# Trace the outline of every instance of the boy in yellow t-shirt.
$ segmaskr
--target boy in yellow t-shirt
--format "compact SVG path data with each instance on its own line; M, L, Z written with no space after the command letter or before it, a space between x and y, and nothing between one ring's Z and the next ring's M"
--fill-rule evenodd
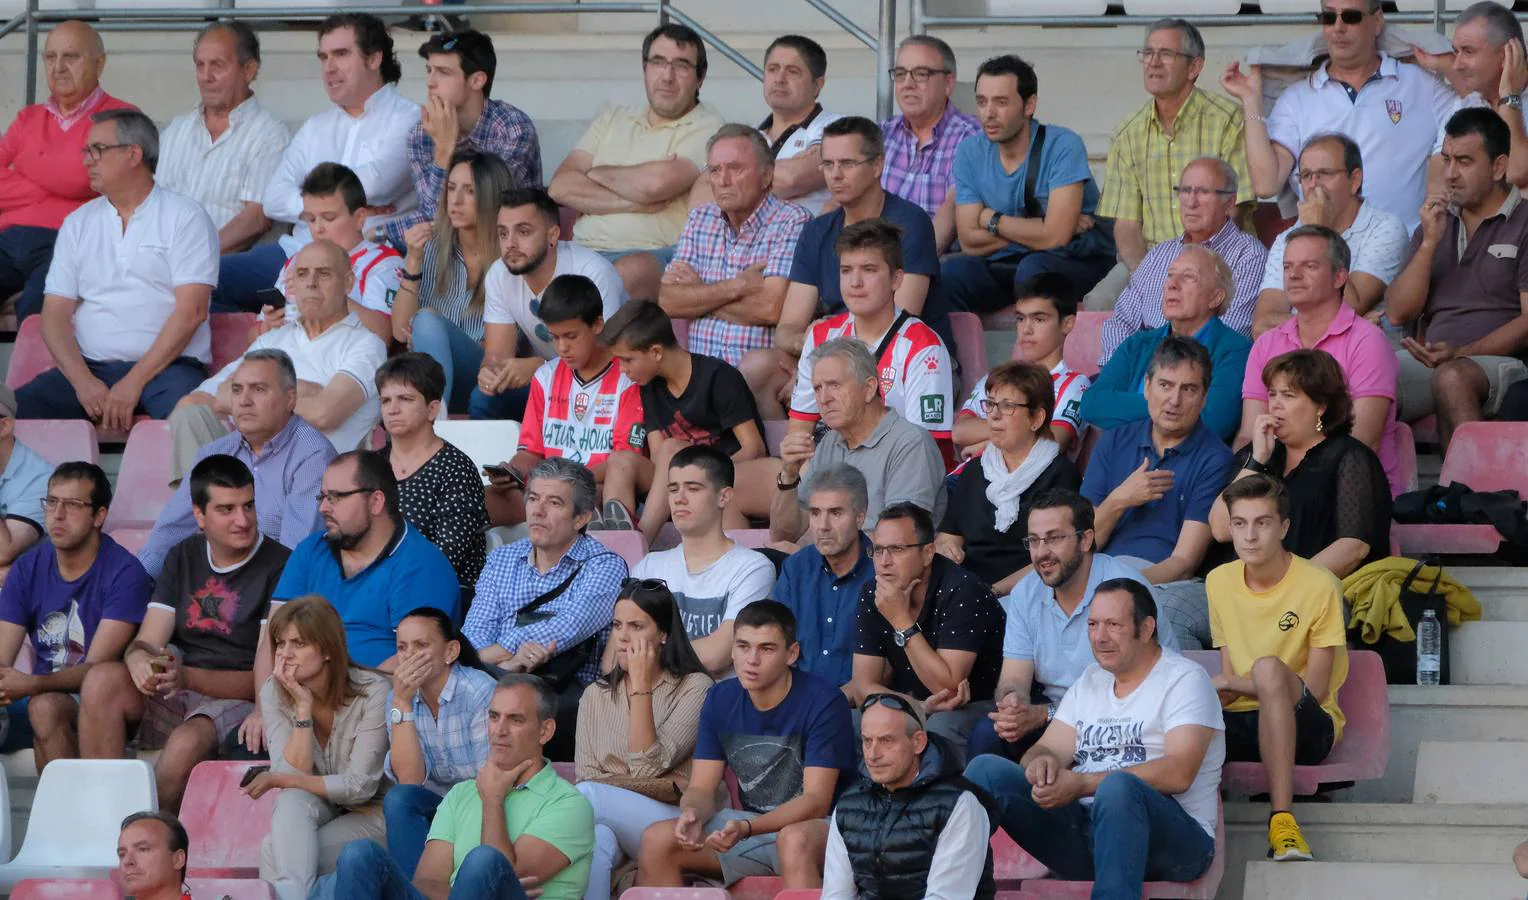
M1225 706L1226 761L1261 761L1267 773L1272 814L1269 823L1270 858L1278 861L1313 859L1311 852L1291 812L1293 766L1320 764L1341 736L1344 719L1335 699L1348 671L1340 582L1326 569L1286 551L1281 543L1289 527L1289 501L1281 483L1266 474L1254 474L1233 482L1222 494L1230 515L1232 539L1239 560L1214 569L1206 579L1212 638L1221 655L1221 672L1213 680Z

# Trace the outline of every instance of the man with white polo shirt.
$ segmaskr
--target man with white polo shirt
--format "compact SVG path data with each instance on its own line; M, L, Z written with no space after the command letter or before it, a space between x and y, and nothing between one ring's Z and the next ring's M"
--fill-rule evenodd
M218 227L221 250L231 253L249 248L271 226L261 203L267 184L292 136L282 120L260 104L250 88L261 67L260 42L253 29L242 21L228 20L211 23L199 32L192 49L200 101L195 109L176 117L162 132L162 160L157 181L162 186L187 195L201 203Z
M828 55L819 43L803 35L789 34L775 39L768 47L765 56L764 98L771 111L758 127L769 143L775 159L773 193L781 199L793 202L817 216L829 198L824 174L819 167L824 128L842 115L825 111L818 99L825 82Z
M127 432L138 409L162 420L206 373L211 347L208 313L209 294L218 274L218 234L209 216L194 200L155 185L159 133L151 120L139 111L121 109L95 113L83 152L91 188L103 194L67 216L60 231L46 283L41 332L56 365L17 390L17 418L90 419L108 431Z
M1317 70L1284 91L1267 117L1263 112L1262 76L1257 65L1244 74L1234 61L1220 80L1224 90L1241 103L1245 112L1247 165L1256 193L1263 198L1275 197L1284 187L1299 188L1292 180L1297 152L1313 134L1335 131L1355 139L1368 163L1366 174L1371 198L1379 208L1399 217L1409 230L1415 230L1426 191L1428 167L1440 129L1459 102L1451 87L1418 66L1401 63L1378 49L1378 38L1385 24L1380 0L1321 0L1318 14L1329 57Z
M224 261L216 297L217 308L257 312L261 305L256 293L270 286L287 258L311 239L307 224L302 222L302 182L318 163L335 162L347 166L361 178L373 215L367 222L367 233L374 233L392 217L412 210L417 202L407 159L407 135L420 120L420 107L395 90L402 73L386 25L378 17L360 13L343 13L329 17L319 26L318 49L325 89L332 106L306 121L292 140L263 193L263 210L271 220L294 223L292 236L279 244L262 244L242 254L232 254Z

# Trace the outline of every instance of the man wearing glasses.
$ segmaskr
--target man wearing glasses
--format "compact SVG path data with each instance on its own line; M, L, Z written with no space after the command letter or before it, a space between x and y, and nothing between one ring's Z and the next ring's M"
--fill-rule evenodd
M860 732L864 774L844 792L833 814L824 866L822 900L857 900L861 897L993 897L989 815L980 798L963 776L962 767L945 738L929 730L919 703L903 694L883 692L867 696L862 705Z
M1293 181L1296 152L1316 133L1339 132L1355 140L1368 164L1366 173L1370 197L1380 208L1400 218L1410 233L1418 226L1426 188L1428 168L1440 130L1460 101L1451 88L1419 66L1405 65L1379 50L1379 36L1385 25L1380 0L1321 0L1318 17L1329 58L1306 78L1290 86L1277 101L1271 113L1265 116L1261 72L1255 64L1245 72L1233 61L1220 80L1224 90L1241 103L1244 112L1247 165L1256 194L1262 198L1275 198L1286 186L1299 192L1303 187Z
M461 598L454 570L442 552L404 520L399 508L399 490L391 464L376 452L356 450L335 456L325 470L317 501L324 528L301 542L292 553L274 593L271 607L312 594L324 597L336 608L344 623L348 650L356 664L390 673L396 664L394 631L409 610L422 606L436 607L459 619Z
M558 203L581 213L573 229L573 240L603 254L615 264L631 297L657 297L660 277L671 258L687 218L689 194L706 163L706 141L724 122L697 98L707 72L706 48L700 36L683 24L671 23L657 27L645 37L641 53L648 106L644 109L608 105L596 118L554 174L547 190Z
M1239 177L1231 164L1217 157L1201 157L1185 166L1173 190L1178 199L1181 233L1161 242L1148 251L1114 306L1114 313L1103 326L1101 366L1106 364L1116 349L1132 334L1164 325L1161 300L1169 269L1187 244L1201 245L1213 250L1231 270L1235 284L1234 296L1226 298L1219 309L1220 321L1243 337L1249 337L1254 307L1267 253L1260 240L1240 229L1234 220Z
M949 742L949 752L962 764L966 758L966 742L973 725L988 713L1002 664L1003 612L987 584L934 550L934 523L926 510L905 501L883 509L871 537L875 579L861 590L858 611L858 644L853 659L853 679L843 690L857 707L869 697L889 689L928 703L927 730Z
M1136 52L1143 69L1144 87L1152 98L1119 125L1111 139L1099 204L1099 214L1114 219L1116 244L1121 265L1095 290L1095 294L1117 278L1128 280L1155 245L1180 238L1178 211L1182 193L1175 193L1176 179L1196 158L1213 157L1226 161L1231 171L1232 195L1227 198L1229 208L1255 201L1246 167L1242 114L1235 102L1195 86L1205 63L1205 45L1199 29L1181 18L1164 18L1148 26L1144 47Z
M993 753L1016 762L1039 739L1062 697L1093 660L1087 625L1094 596L1103 582L1123 578L1146 584L1139 571L1095 549L1093 505L1075 492L1057 488L1038 495L1030 511L1024 543L1031 555L1032 569L1000 603L1006 616L1002 650L1003 660L994 696L996 708L983 720L977 720L970 735L968 757ZM1158 634L1163 645L1175 649L1178 644L1170 630Z

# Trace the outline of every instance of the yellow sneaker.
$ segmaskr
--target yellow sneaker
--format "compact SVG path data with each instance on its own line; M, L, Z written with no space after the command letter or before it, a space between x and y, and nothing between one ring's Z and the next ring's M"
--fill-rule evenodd
M1290 813L1282 812L1273 815L1269 820L1268 838L1270 847L1268 856L1274 861L1312 861L1314 857L1295 819Z

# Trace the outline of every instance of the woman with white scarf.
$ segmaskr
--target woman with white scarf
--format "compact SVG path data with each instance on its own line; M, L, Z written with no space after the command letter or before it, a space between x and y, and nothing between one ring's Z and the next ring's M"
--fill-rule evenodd
M1029 504L1039 493L1054 488L1077 489L1082 479L1077 469L1051 437L1049 430L1055 402L1050 372L1027 362L1009 362L996 367L987 375L987 397L982 403L990 425L990 440L983 453L960 471L936 539L936 550L989 583L999 596L1009 593L1030 568L1029 554L1023 544Z

